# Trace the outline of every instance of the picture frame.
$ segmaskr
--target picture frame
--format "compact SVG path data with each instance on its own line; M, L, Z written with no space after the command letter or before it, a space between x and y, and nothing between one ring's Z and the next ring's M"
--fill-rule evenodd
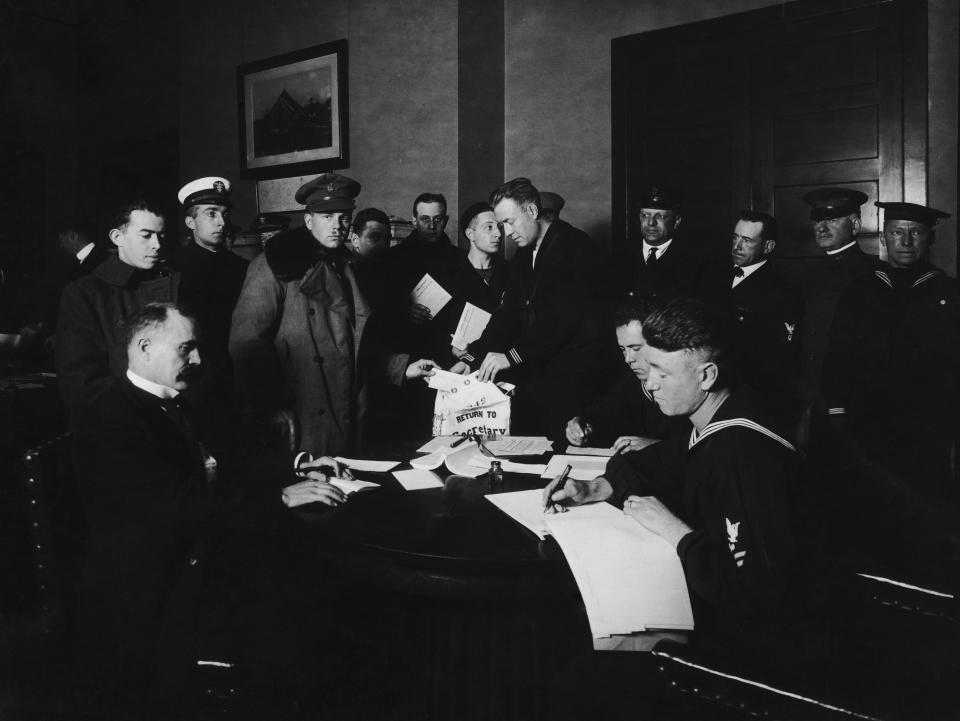
M237 70L240 167L244 178L263 179L311 175L349 166L347 39L332 42L240 65Z

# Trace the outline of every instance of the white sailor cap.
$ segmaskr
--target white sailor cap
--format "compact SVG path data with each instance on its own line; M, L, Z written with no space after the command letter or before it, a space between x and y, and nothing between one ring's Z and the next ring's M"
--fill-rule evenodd
M212 176L196 179L183 186L178 193L178 200L185 207L203 204L232 206L229 193L231 188L231 182L225 178Z

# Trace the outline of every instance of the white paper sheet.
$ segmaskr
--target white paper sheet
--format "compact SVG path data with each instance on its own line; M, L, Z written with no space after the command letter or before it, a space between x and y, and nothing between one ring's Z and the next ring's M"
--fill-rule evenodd
M364 472L386 472L399 465L400 461L381 461L354 459L337 456L336 460L345 465L352 470Z
M434 368L434 374L428 377L427 382L428 387L445 392L458 392L463 387L470 384L468 382L472 375L466 376L454 373L437 368Z
M472 304L467 302L462 313L452 339L452 345L461 348L466 348L471 343L480 338L491 317L490 313Z
M502 511L534 533L542 540L549 534L549 528L547 522L548 517L543 513L542 493L541 488L523 491L489 494L484 497ZM623 513L611 505L605 502L570 508L568 512L579 516L602 519L619 518Z
M581 456L611 457L616 454L612 448L584 447L570 446L567 450Z
M569 477L579 480L591 480L599 476L604 472L608 459L603 457L568 455L554 455L550 459L542 476L543 478L552 479L563 473L568 463L572 468Z
M682 566L674 548L631 518L621 513L618 518L590 519L571 513L544 516L548 529L562 549L581 592L594 638L618 634L627 634L654 628L693 630L694 624L692 610Z
M428 470L414 469L409 470L393 471L393 474L404 488L408 491L440 487L442 487L443 483L440 477Z
M333 485L341 490L348 496L358 491L373 488L380 488L379 484L362 480L350 479L344 479L332 478L328 480Z
M416 285L410 295L411 300L428 308L433 316L436 316L451 299L452 297L443 286L433 279L429 274L425 274L421 280Z

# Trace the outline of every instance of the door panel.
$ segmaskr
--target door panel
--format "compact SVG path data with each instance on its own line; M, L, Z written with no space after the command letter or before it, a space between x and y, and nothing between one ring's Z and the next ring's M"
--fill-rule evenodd
M649 179L681 186L688 196L682 228L688 233L728 239L736 214L743 206L774 213L780 222L777 255L799 258L821 254L813 242L804 192L823 185L842 185L867 192L861 246L877 253L877 199L926 201L926 107L914 85L921 84L925 99L926 67L913 59L925 54L926 4L902 0L867 0L852 7L815 0L804 1L613 40L614 246L624 247L635 236L630 201L639 184Z

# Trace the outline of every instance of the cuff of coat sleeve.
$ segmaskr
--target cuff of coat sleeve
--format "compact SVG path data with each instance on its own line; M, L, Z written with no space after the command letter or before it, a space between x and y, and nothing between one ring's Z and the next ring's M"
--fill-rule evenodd
M313 458L312 454L306 451L301 451L296 455L294 459L293 466L295 471L299 470L302 463L307 463L312 462Z
M507 357L510 364L515 367L520 365L524 362L515 348L510 348L507 352Z
M474 356L469 353L466 353L460 357L460 360L464 361L472 365L476 360Z

